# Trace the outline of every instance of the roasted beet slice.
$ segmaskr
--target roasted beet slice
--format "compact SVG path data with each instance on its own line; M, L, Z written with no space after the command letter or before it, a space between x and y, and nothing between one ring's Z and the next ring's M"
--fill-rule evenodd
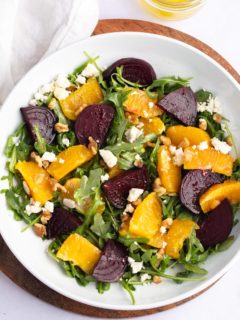
M130 169L107 181L102 185L102 188L108 201L116 208L124 208L127 203L127 199L129 192L130 188L138 188L146 190L149 184L149 179L148 172L146 166L141 167L143 168Z
M202 244L206 248L224 242L228 237L233 227L233 212L232 207L227 199L225 199L212 211L206 214L206 216L204 217L199 229L196 232L198 238Z
M81 223L81 222L77 217L76 215L63 208L59 207L56 207L54 211L51 218L47 224L46 230L47 232L47 239L50 239L55 238L58 236L66 234L72 231L78 227Z
M115 113L114 108L109 105L104 104L100 105L92 105L85 108L79 115L75 123L75 133L80 144L89 144L89 139L87 138L92 137L98 144L100 147L104 142Z
M46 141L47 144L49 144L53 141L55 137L54 126L56 123L56 118L53 112L49 109L45 107L41 107L29 106L28 107L20 108L23 119L27 126L28 131L33 141L36 141L36 137L34 129L37 126L41 135Z
M192 212L197 214L201 212L201 209L199 203L199 199L202 194L210 187L215 184L221 183L222 179L220 175L209 170L202 170L196 169L198 170L191 170L186 174L182 180L180 191L180 198L182 203L186 207Z
M116 68L119 67L123 66L123 78L124 78L129 81L145 86L152 84L152 83L156 78L156 74L152 66L147 62L141 59L133 58L125 58L118 60L115 62L103 72L103 77L106 81L110 81L112 74L116 72Z
M100 259L95 267L92 275L96 280L104 282L114 282L118 281L123 274L128 264L128 254L126 248L120 243L114 240L108 240L105 245Z
M159 102L160 107L164 109L164 110L168 112L184 124L188 126L194 126L196 122L197 112L197 105L194 93L189 87L183 87L171 92L162 99Z

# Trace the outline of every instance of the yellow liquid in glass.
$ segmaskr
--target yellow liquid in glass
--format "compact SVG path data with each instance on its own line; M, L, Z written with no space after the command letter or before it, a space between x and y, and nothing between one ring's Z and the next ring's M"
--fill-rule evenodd
M184 19L189 17L193 14L200 8L204 1L202 0L196 1L198 0L140 0L140 2L144 8L145 9L152 14L160 18L168 19L169 20L173 20Z

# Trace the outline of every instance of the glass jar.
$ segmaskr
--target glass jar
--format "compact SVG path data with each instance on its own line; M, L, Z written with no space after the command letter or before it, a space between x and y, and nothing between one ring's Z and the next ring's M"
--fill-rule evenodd
M173 20L184 19L189 17L202 7L206 0L141 0L141 2L144 8L152 14L160 18L168 19L169 20Z

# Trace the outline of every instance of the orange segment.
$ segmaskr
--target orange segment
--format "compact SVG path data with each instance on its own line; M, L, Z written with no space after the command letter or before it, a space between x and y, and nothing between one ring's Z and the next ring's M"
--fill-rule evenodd
M91 159L94 155L90 152L88 148L83 145L77 145L68 148L58 154L56 161L52 162L48 169L47 168L48 173L56 179L59 180L75 169Z
M151 99L147 94L145 91L138 89L133 89L129 94L126 101L123 104L125 111L127 111L131 113L133 113L144 118L150 118L155 117L162 114L162 110L156 104L157 100L155 99Z
M65 192L61 192L61 199L63 200L65 198L75 200L74 198L74 194L76 190L80 188L81 183L81 179L77 178L70 178L72 179L68 179L64 185L64 186L67 191L65 194Z
M99 103L103 100L103 96L100 85L99 85L98 81L94 78L90 78L87 82L75 91L70 94L69 96L62 100L60 100L60 105L64 114L68 119L72 120L76 120L76 119L78 115L86 106Z
M176 145L176 146L180 144L184 138L187 138L190 143L190 146L194 145L198 145L202 142L207 141L210 145L210 138L207 132L201 129L189 126L190 127L186 127L181 125L176 125L178 126L173 126L168 128L166 132L167 137L169 137L174 145Z
M118 165L116 165L110 169L108 173L109 174L109 178L112 178L118 175L125 170L120 169Z
M218 184L214 185L207 190L200 198L199 202L202 209L204 213L205 213L217 207L224 199L228 199L232 204L239 202L240 202L240 181L227 180L220 184Z
M26 182L30 190L30 192L34 200L40 202L42 206L44 204L53 197L53 191L51 183L51 179L49 175L45 169L41 168L36 164L38 163L33 162L21 161L23 162L18 162L15 167L21 174Z
M233 164L234 160L233 159L230 155L223 154L216 150L211 148L211 149L200 150L196 148L196 149L195 150L191 147L185 149L184 154L184 169L200 169L205 170L209 169L217 173L223 174L227 176L231 176L232 172Z
M144 128L144 134L146 135L152 133L157 134L155 135L160 135L165 129L164 123L162 121L159 117L148 118L150 119L141 118L140 120L144 125L143 130Z
M198 228L197 224L191 220L185 220L175 219L168 232L166 236L165 235L165 240L167 243L166 250L166 254L175 259L178 259L180 256L180 252L186 239L189 238L193 230L194 229Z
M172 157L168 147L166 146L160 146L157 156L157 166L158 172L161 182L163 186L167 191L169 193L177 193L179 190L181 182L181 168L175 165L174 165Z
M101 255L101 251L85 238L75 233L70 235L63 243L59 249L56 256L60 259L64 261L70 261L75 265L81 268L85 272L91 274Z

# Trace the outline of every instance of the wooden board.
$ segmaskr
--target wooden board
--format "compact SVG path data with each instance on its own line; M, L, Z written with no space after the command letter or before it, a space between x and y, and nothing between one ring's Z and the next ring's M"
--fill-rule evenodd
M8 248L0 235L0 270L6 275L15 283L33 295L50 304L69 311L84 315L102 318L119 318L148 315L175 307L192 299L204 292L208 288L189 298L181 301L177 303L158 308L146 310L134 311L123 311L109 310L92 307L75 301L65 297L47 287L27 271L14 256ZM98 34L121 31L137 31L158 34L170 37L184 42L195 47L204 52L221 64L239 83L240 81L240 76L226 60L214 50L202 42L186 34L171 28L148 22L137 20L114 19L110 20L100 20L93 34Z

